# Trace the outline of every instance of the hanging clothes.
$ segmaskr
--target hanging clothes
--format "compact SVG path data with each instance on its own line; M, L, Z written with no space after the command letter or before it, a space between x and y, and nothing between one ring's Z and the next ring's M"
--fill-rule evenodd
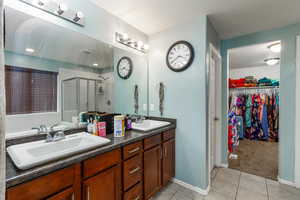
M253 140L278 141L279 135L279 96L278 89L271 88L268 90L265 89L261 91L258 89L252 89L252 92L249 92L251 89L246 88L245 91L239 92L231 92L230 98L231 100L229 107L239 121L238 125L243 125L243 127L239 127L235 125L238 131L239 139L245 138ZM243 134L240 134L242 130ZM241 117L242 119L238 118Z

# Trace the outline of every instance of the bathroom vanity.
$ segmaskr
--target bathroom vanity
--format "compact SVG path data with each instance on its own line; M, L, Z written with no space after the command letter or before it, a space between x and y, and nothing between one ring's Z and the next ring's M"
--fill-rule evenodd
M147 132L127 131L125 137L119 138L107 137L112 140L108 145L44 165L27 170L22 171L16 169L9 157L7 161L7 185L6 200L44 199L53 200L122 200L136 200L149 199L170 181L175 174L175 137L176 119L170 125Z

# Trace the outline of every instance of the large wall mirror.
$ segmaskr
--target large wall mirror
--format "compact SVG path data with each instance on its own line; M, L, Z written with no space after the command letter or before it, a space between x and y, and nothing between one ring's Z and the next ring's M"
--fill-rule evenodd
M117 113L147 115L148 111L147 100L147 73L148 65L147 56L141 53L118 48L102 41L94 39L82 34L29 15L9 7L5 7L5 82L7 106L6 130L7 136L31 134L33 127L38 127L42 124L49 126L60 124L71 127L78 116L81 112L95 112L103 114ZM120 76L120 69L125 70L121 73L126 73L126 63L120 63L123 56L131 59L132 69L130 76L125 79Z

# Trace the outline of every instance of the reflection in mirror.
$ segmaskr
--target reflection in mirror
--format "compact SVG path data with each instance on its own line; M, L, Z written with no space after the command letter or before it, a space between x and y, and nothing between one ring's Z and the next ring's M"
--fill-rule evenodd
M79 124L79 113L96 113L100 116L105 116L117 114L134 114L134 86L138 84L138 114L147 116L147 74L148 68L147 57L141 53L120 49L82 34L29 15L8 7L5 10L5 62L6 78L5 82L7 106L6 131L8 138L34 134L38 131L31 129L42 125L51 126L58 124L64 128L74 128L85 124ZM132 60L132 73L127 79L123 79L119 76L117 68L119 60L125 56Z

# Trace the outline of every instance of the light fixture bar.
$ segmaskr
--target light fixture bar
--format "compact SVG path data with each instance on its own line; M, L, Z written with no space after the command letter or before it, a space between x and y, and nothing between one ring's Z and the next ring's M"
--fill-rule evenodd
M143 44L145 43L141 41L137 41L132 39L125 33L121 34L121 33L116 32L115 36L116 42L117 42L130 48L134 49L143 53L147 53L149 49L149 45L147 44Z
M85 26L85 18L84 14L80 11L76 11L71 9L69 9L67 5L62 3L58 3L57 1L53 0L18 0L20 1L51 14L56 16L73 23L81 26Z

